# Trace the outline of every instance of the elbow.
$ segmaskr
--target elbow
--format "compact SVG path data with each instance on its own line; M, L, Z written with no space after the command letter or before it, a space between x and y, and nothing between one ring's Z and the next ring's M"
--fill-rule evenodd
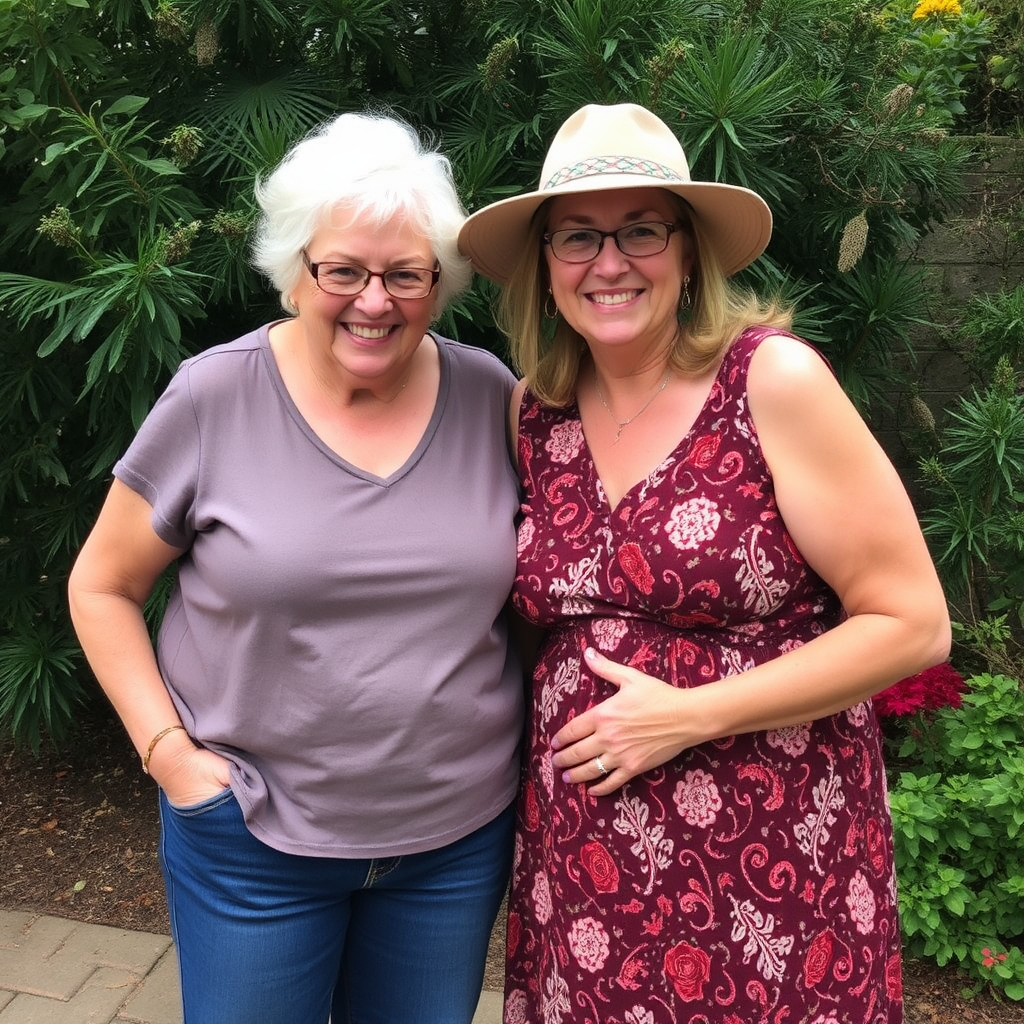
M952 633L948 607L944 597L940 594L939 599L933 602L931 613L923 617L915 631L919 641L919 656L921 660L919 671L948 660L951 651Z
M949 657L951 649L952 633L948 615L945 616L944 623L935 632L926 667L945 662Z

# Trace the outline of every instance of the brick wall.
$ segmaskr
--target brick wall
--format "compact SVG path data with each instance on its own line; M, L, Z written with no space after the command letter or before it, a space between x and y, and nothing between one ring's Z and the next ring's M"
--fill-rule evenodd
M1024 202L1024 140L986 137L979 138L976 167L964 176L965 193L957 211L919 244L912 258L926 269L927 316L940 327L917 329L914 340L918 363L911 376L940 426L946 408L977 383L958 349L961 344L947 328L956 321L965 302L977 294L1014 287L1024 281L1024 215L1018 214L1008 222L1002 214ZM905 427L912 421L906 388L893 393L893 410L881 413L873 425L878 438L896 463L912 492L916 472L916 454L908 444Z

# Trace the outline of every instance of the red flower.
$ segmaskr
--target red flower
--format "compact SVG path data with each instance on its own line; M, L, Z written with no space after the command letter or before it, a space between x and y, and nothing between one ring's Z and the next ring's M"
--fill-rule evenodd
M703 995L703 987L710 977L710 958L707 953L686 943L680 943L667 951L664 958L664 970L680 999L688 1002L701 999Z
M834 934L829 929L816 935L808 948L804 964L804 982L809 989L818 985L825 977L832 959Z
M998 962L1003 962L1008 958L1006 953L995 954L990 948L986 947L981 950L983 958L982 965L987 968L990 968Z
M617 557L620 564L633 584L645 595L650 595L653 589L654 579L649 566L638 544L630 541L619 546Z
M609 893L617 891L619 884L619 873L616 863L601 842L593 841L583 847L580 855L583 866L593 881L596 890L600 892Z
M961 675L948 662L929 668L899 681L875 696L873 700L878 716L907 716L923 711L936 710L943 707L959 708L966 685Z

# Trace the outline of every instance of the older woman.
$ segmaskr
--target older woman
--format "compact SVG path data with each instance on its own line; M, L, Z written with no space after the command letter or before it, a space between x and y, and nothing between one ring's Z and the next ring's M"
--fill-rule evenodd
M585 107L567 119L551 144L537 191L495 203L468 219L459 242L481 272L504 284L502 316L525 380L512 401L524 498L514 605L545 631L534 673L534 699L509 911L505 1024L588 1022L643 1024L881 1024L901 1021L900 951L889 821L873 692L946 656L950 635L945 602L910 504L897 475L818 354L790 333L788 313L730 288L725 279L757 258L769 240L772 216L762 199L748 189L691 180L685 155L670 129L646 109L630 105Z
M386 1024L468 1024L479 996L488 938L507 880L522 708L520 669L509 653L502 612L514 574L517 483L507 454L506 410L515 379L496 357L437 336L427 326L472 274L455 247L463 215L444 156L422 149L413 130L392 119L345 114L299 143L257 191L263 212L254 261L273 281L290 316L184 362L117 466L108 498L74 568L69 591L75 624L90 663L160 790L162 860L188 1024ZM174 563L178 576L153 655L141 609L157 577Z

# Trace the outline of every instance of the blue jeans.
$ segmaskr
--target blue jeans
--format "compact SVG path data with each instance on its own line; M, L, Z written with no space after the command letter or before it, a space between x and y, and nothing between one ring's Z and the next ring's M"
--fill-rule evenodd
M160 854L181 978L184 1024L328 1024L395 1024L470 1024L480 995L489 937L506 886L510 864L514 813L511 807L472 835L437 850L402 857L360 860L299 856L274 850L250 835L234 795L229 791L186 809L173 806L160 794L161 835Z

